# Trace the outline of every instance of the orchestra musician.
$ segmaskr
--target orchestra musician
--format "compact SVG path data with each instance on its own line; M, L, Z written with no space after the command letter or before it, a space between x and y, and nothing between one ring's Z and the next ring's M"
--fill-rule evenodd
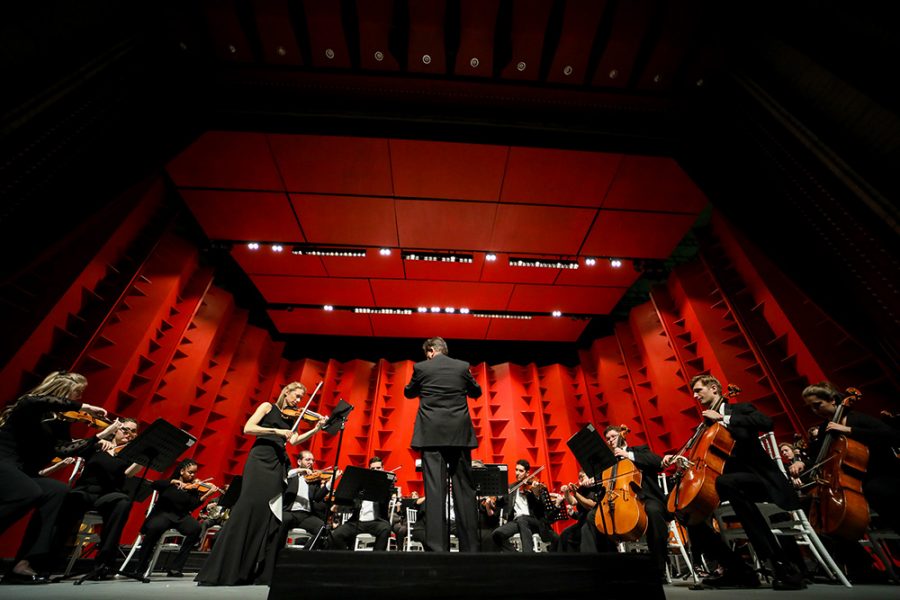
M772 420L749 403L730 403L722 397L722 384L712 375L698 375L691 379L691 387L694 397L704 409L701 416L708 421L722 423L734 439L734 448L725 462L723 473L715 481L715 489L722 501L729 501L746 532L750 543L761 562L768 561L774 576L772 587L777 590L797 590L806 588L803 576L798 566L792 563L772 532L756 505L757 502L771 502L786 510L795 510L800 506L798 497L791 484L759 442L759 434L772 430ZM723 573L703 580L703 584L712 587L757 587L760 583L755 573L713 533L707 525L688 526L688 534L693 544L700 544L704 551L714 556L725 568ZM666 454L661 464L665 467L674 462L678 457ZM718 410L711 409L720 402Z
M32 584L49 583L49 578L37 572L49 569L54 524L69 488L63 483L40 475L40 471L55 457L71 457L87 451L91 447L112 448L112 442L95 438L72 440L66 423L54 418L55 414L66 411L81 411L97 418L106 417L106 409L81 402L81 398L87 385L87 379L81 374L58 371L50 374L37 386L6 407L0 414L0 490L0 533L4 532L31 509L35 508L17 552L13 566L3 577L3 584Z
M282 412L296 407L306 391L304 384L294 381L284 387L275 403L262 402L244 424L244 434L257 437L244 466L241 493L227 520L217 535L217 541L196 579L199 585L246 585L255 583L268 584L274 571L273 557L277 555L277 545L284 541L280 538L282 511L282 500L289 463L285 447L286 443L296 445L308 439L322 429L325 419L320 419L313 428L301 434L298 430L294 430L294 419Z
M100 514L103 521L100 536L99 549L95 560L94 577L100 580L114 575L120 540L131 510L131 498L124 490L127 478L136 474L142 465L129 462L118 456L118 452L137 436L138 426L136 420L129 418L120 418L99 435L112 433L114 446L106 450L95 448L92 454L86 459L83 471L75 484L66 496L58 519L58 550L68 547L65 541L73 539L86 512L92 509Z
M653 453L647 445L628 446L620 426L609 425L604 431L604 437L608 445L618 459L628 459L642 472L641 488L637 495L643 503L647 516L646 540L649 551L656 563L659 579L666 584L666 567L668 560L668 522L673 518L666 508L665 497L658 483L658 475L662 469L662 457Z
M191 459L185 459L178 466L171 480L164 479L152 483L152 488L158 492L158 498L151 512L147 517L141 529L143 538L132 575L141 579L149 564L158 541L167 530L176 528L184 537L180 551L170 565L167 573L168 577L183 577L183 569L191 550L200 539L201 525L190 514L220 490L214 484L206 482L201 483L197 478L198 463Z
M280 536L282 541L278 546L279 553L292 528L302 528L313 536L323 527L327 513L326 498L332 486L331 472L314 471L315 455L309 450L303 450L300 454L297 468L289 470L288 483L284 496L281 532ZM338 477L342 471L337 470Z
M596 493L594 489L594 478L588 477L582 469L578 474L578 483L563 485L560 490L565 503L573 508L575 512L576 523L568 527L561 532L558 545L558 552L580 552L582 532L582 527L586 524L587 516L596 505ZM589 527L595 528L592 519Z
M440 337L427 339L422 346L427 360L415 363L411 379L403 391L406 398L420 398L411 447L421 452L427 513L433 517L427 521L425 549L433 551L450 551L450 543L444 507L449 493L447 479L451 479L457 515L460 552L473 552L478 550L475 492L471 472L471 449L478 446L468 406L467 397L478 398L483 391L470 373L468 363L448 357L447 343Z
M501 509L508 507L509 516L507 522L494 530L492 534L495 543L504 551L515 551L509 539L517 533L520 535L523 554L534 552L533 534L544 536L549 527L544 520L545 507L540 498L541 484L536 482L529 485L525 480L529 478L531 467L530 463L525 459L519 459L515 466L516 483L520 485L511 493L498 499L497 507Z
M391 532L387 505L382 502L375 502L363 500L358 508L355 508L350 518L343 523L332 532L329 547L333 549L348 550L358 533L366 533L375 536L374 551L386 551L388 546ZM381 458L374 456L370 458L368 468L372 470L383 471L383 463Z
M900 534L900 511L896 510L900 502L900 462L892 448L900 445L900 432L882 420L852 409L847 408L841 423L831 421L843 398L841 393L829 382L821 382L804 388L802 395L804 402L811 411L824 420L815 430L819 435L811 438L808 451L809 461L814 461L824 441L826 432L838 432L864 445L868 450L868 461L862 481L863 496L871 508L887 526ZM832 546L835 559L846 564L849 576L854 582L871 581L881 581L884 577L873 569L871 559L856 540L842 540L833 538L826 541ZM789 466L789 473L796 478L814 466L800 459Z

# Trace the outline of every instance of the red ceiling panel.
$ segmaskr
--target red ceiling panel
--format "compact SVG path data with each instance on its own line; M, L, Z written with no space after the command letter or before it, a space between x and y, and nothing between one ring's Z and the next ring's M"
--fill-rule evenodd
M371 319L374 335L380 337L405 337L425 339L439 335L448 339L484 339L489 323L489 319L477 318L467 315L425 314L414 314L412 315L371 315Z
M204 0L203 7L209 26L209 33L213 47L213 52L219 59L240 64L252 63L254 59L251 47L241 26L237 10L237 0Z
M401 140L391 139L390 144L394 189L398 197L438 198L468 200L495 201L499 198L508 151L506 146Z
M384 71L396 71L400 68L396 59L389 50L389 38L394 0L365 0L356 3L359 27L360 64L364 69Z
M404 278L404 266L399 252L394 252L389 256L383 256L375 249L369 248L366 258L334 257L322 257L322 261L329 276L336 277L379 278Z
M263 190L282 190L283 186L266 139L264 134L253 133L212 131L205 133L170 162L167 166L167 171L177 186L228 188Z
M622 163L603 206L604 209L614 208L630 210L641 210L675 212L698 214L707 204L707 198L680 167L674 159L663 157L653 157L628 155L623 158Z
M480 281L491 282L524 283L552 284L559 275L561 269L549 268L516 267L509 265L509 255L499 254L496 261L484 263ZM522 258L547 258L539 256L532 256L522 253L515 256Z
M393 194L387 139L302 135L269 135L269 142L288 191L295 192L373 195L378 196L389 196Z
M461 34L454 73L455 75L476 77L491 77L493 73L494 35L497 24L497 16L500 4L499 0L460 0L460 10Z
M315 244L329 244L396 247L398 243L398 239L393 199L366 197L359 197L304 195L291 194L290 199L294 206L304 233L308 241Z
M291 22L287 0L253 0L253 6L263 52L263 58L266 63L278 65L302 66L302 59Z
M564 19L559 43L547 80L551 82L578 85L584 84L588 79L587 68L591 51L600 21L607 4L606 0L570 0L566 4Z
M404 261L404 268L407 278L414 280L464 281L478 281L484 264L484 253L473 253L473 263L450 263L416 260L410 260Z
M527 80L533 81L538 79L541 56L547 24L553 4L553 0L520 0L512 4L511 53L510 63L502 71L502 77L506 79Z
M491 231L497 209L496 205L483 203L442 201L399 200L395 203L400 246L406 248L458 250L473 250L487 247L491 238Z
M583 262L580 269L563 269L555 281L556 285L572 285L618 287L629 287L641 275L635 270L632 261L622 260L622 266L617 268L612 267L609 260L602 258L597 260L595 266L586 266Z
M343 279L333 278L256 275L250 277L268 303L273 303L350 306L373 306L373 299L368 279Z
M181 190L181 195L210 239L283 242L288 243L304 241L286 194L266 192L241 192L198 190Z
M626 87L632 74L640 47L648 28L655 4L654 0L632 0L617 4L611 34L593 78L594 86L617 87Z
M529 320L505 319L491 319L486 339L491 340L525 340L556 342L571 342L576 341L588 323L588 319L580 319L544 317L536 317Z
M696 215L685 215L622 211L600 210L601 213L590 233L583 249L585 255L632 257L636 258L667 258L673 250L696 221Z
M303 276L328 276L320 257L296 256L290 253L290 247L286 247L281 253L272 252L270 248L263 247L254 251L248 249L243 243L232 248L231 255L247 274L255 274Z
M506 310L513 286L506 284L462 282L448 281L421 281L371 280L372 289L379 307L407 307L432 306L457 308L466 307L475 310Z
M335 311L329 312L319 309L295 309L291 311L281 310L271 310L267 311L275 326L281 333L290 334L310 334L350 336L372 336L372 330L371 324L367 315L354 313L346 311Z
M622 158L621 154L613 154L537 148L511 147L500 201L575 206L600 207Z
M551 312L555 310L573 314L608 314L628 288L613 288L570 286L524 285L515 285L509 304L509 310L527 312Z
M504 252L524 252L572 255L578 253L580 247L597 211L592 209L501 204L498 208L493 234L489 249Z
M314 67L337 68L349 68L351 64L347 43L344 33L341 11L341 0L303 0L312 57L311 62Z
M446 73L446 58L444 50L444 22L446 10L446 0L408 0L409 24L408 71L416 73L423 73L442 74Z

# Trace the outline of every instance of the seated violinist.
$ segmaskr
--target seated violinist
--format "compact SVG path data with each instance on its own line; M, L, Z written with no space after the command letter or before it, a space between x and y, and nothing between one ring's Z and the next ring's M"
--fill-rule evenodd
M326 512L326 497L332 486L331 478L332 471L314 471L315 457L311 451L303 450L300 454L297 468L290 470L288 474L288 487L284 494L282 516L281 539L286 540L290 531L296 528L303 529L312 536L316 535L324 524ZM284 547L283 541L278 548ZM340 476L340 469L336 472Z
M118 452L137 436L137 424L134 419L124 418L115 422L97 436L113 435L114 446L107 450L97 447L87 459L82 474L66 497L58 520L58 549L67 546L62 542L76 534L79 525L88 510L98 511L103 519L98 552L95 561L96 578L103 579L113 574L115 561L118 556L119 542L131 510L131 500L124 490L126 479L137 473L141 467L138 463L131 464L118 456Z
M515 466L516 481L510 494L497 500L497 509L507 508L509 515L507 522L494 530L492 536L495 543L504 551L515 551L510 540L516 533L520 534L522 552L527 553L534 552L533 534L544 534L549 527L544 520L545 508L539 496L542 486L539 482L534 482L529 476L531 465L526 459L519 459Z
M182 547L170 566L167 575L171 577L183 577L182 571L192 548L200 540L201 527L198 521L191 516L192 512L220 490L213 484L199 481L196 477L198 465L193 459L186 459L179 464L171 480L158 480L151 485L158 493L157 501L141 528L143 536L133 575L141 578L147 569L158 542L163 534L170 529L175 529L184 535Z
M358 508L355 508L350 518L334 530L331 534L331 542L329 547L333 549L345 550L349 549L358 533L366 533L375 537L374 551L386 551L388 546L391 532L387 503L381 502L374 502L363 500ZM372 457L369 461L369 469L380 471L384 471L381 457Z
M558 546L558 552L580 552L582 529L586 522L587 516L596 505L596 497L593 492L594 480L586 475L585 471L578 471L578 484L566 484L561 487L561 492L564 502L574 514L576 523L564 529L560 535Z

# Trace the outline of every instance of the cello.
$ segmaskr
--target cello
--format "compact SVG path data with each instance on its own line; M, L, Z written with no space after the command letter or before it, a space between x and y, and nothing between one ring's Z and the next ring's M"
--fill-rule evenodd
M618 542L638 541L646 532L648 520L643 501L637 496L641 489L642 473L628 458L620 458L614 465L604 470L601 475L602 483L606 484L606 493L598 503L595 515L595 525L600 533ZM625 436L630 430L622 424L619 430L619 448L626 445Z
M859 540L868 528L870 518L868 504L863 495L861 477L865 474L869 457L869 450L865 445L835 431L825 431L822 446L810 472L811 478L816 484L809 493L812 502L809 513L809 520L817 532L850 540ZM856 388L848 388L846 396L836 409L831 422L843 424L847 407L861 398L861 393Z
M704 420L697 428L692 436L677 454L676 462L678 466L672 491L668 497L667 506L668 512L675 514L679 521L688 525L694 525L700 523L713 512L720 502L715 486L715 480L722 474L725 464L734 446L734 439L722 423L716 422L711 424ZM733 384L728 384L726 393L721 395L716 403L710 406L710 410L718 410L724 400L733 398L741 392L740 388Z

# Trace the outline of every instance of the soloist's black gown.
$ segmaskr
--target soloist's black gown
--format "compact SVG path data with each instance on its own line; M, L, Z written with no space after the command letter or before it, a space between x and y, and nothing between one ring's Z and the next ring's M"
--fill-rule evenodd
M285 450L285 439L279 435L258 436L250 451L244 469L240 496L218 535L210 555L195 580L201 585L230 585L269 584L275 565L266 563L267 547L278 543L281 520L281 502L269 506L276 498L280 500L286 485L285 480L289 462ZM283 416L275 406L260 421L258 426L290 430L294 421ZM269 551L268 556L275 556L275 552Z

